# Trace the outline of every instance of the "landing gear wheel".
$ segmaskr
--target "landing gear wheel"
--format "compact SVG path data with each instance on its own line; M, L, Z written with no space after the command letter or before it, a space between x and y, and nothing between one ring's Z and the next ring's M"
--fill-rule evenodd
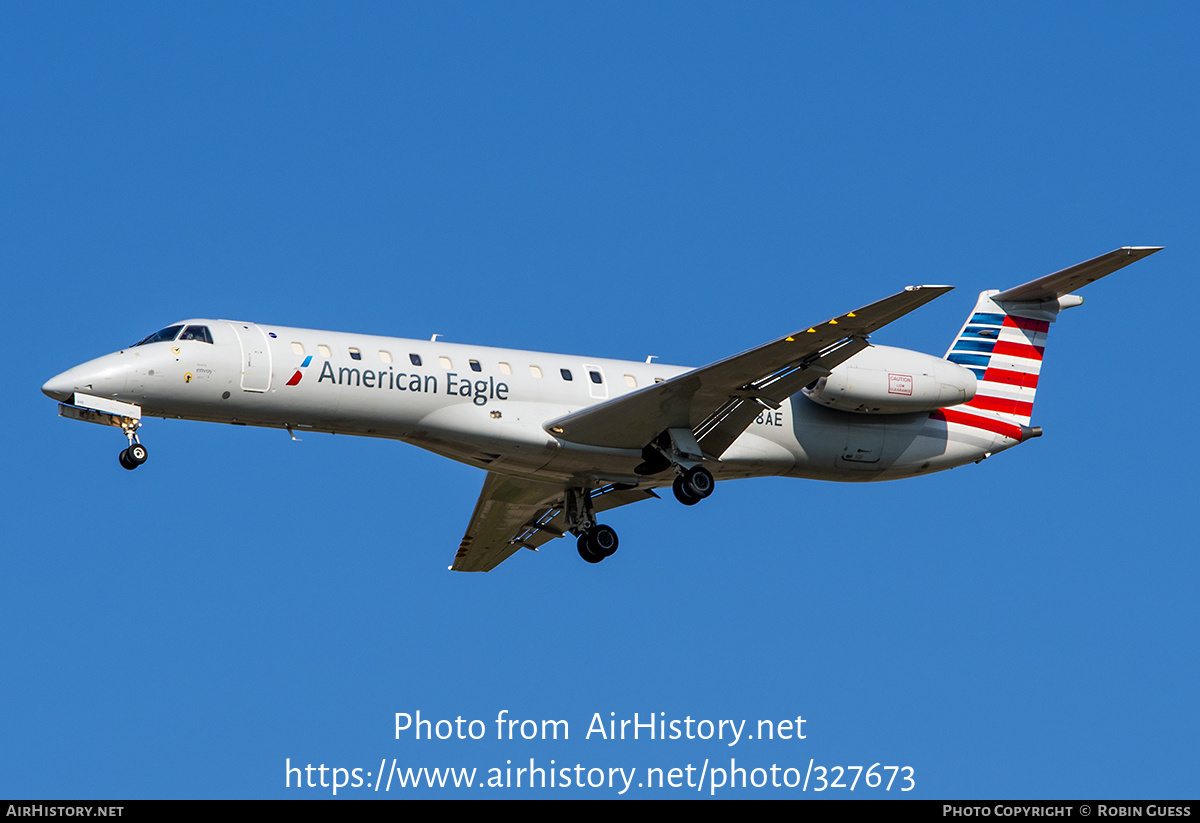
M577 542L577 550L582 559L593 564L601 562L605 556L599 555L593 553L588 544L588 534L584 533L579 536Z
M139 443L134 443L125 451L127 461L133 464L134 467L138 466L145 462L148 456L146 447Z
M673 486L674 493L678 501L684 505L691 506L699 502L700 498L694 495L684 479L683 475L678 475L674 481Z
M128 458L128 449L120 451L119 456L119 462L122 467L128 470L132 470L137 468L137 464L130 462Z
M692 495L698 499L704 499L711 495L715 487L715 481L711 473L702 466L696 466L686 471L682 476L684 483Z
M579 535L577 542L578 552L583 559L590 563L598 563L610 556L617 550L619 542L615 530L605 525L598 525Z
M619 543L615 530L605 525L597 525L585 534L588 547L592 553L603 558L611 556L617 550Z

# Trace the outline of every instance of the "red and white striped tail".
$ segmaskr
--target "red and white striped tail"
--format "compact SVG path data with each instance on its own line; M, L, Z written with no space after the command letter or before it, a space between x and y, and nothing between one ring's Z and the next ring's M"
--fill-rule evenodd
M932 418L998 434L1019 442L1040 432L1029 427L1049 326L1061 310L1082 304L1083 299L1074 292L1082 287L1161 250L1152 246L1126 246L1004 291L988 291L981 294L972 314L944 358L974 372L978 380L976 396L968 403L932 412Z
M1025 314L1035 314L1039 317L1022 316L1021 307L1003 308L991 299L998 292L991 291L981 294L974 311L955 340L945 358L974 372L978 380L977 393L970 402L934 413L945 420L991 431L1018 440L1024 439L1027 435L1051 318L1057 313L1057 306L1050 313L1045 305L1030 308Z

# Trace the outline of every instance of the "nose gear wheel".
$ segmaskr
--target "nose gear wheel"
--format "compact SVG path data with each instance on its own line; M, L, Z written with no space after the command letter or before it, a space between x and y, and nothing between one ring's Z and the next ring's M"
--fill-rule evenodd
M129 446L119 453L119 462L122 467L128 470L132 470L143 464L148 459L148 452L145 446L140 443L135 432L140 425L136 420L129 423L123 424L122 428L129 441Z

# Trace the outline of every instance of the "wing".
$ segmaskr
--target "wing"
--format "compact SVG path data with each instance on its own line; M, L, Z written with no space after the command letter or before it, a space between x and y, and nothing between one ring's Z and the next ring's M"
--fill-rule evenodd
M1019 302L1048 301L1057 299L1162 249L1162 247L1124 247L991 296L997 302L1012 301Z
M804 329L720 361L547 423L545 428L557 437L575 442L608 448L641 449L670 427L692 429L705 457L718 458L765 407L776 408L792 394L865 348L867 335L952 289L947 286L911 286L904 291L811 328Z
M535 549L555 538L566 535L564 514L565 490L561 484L548 483L489 472L451 569L457 571L490 571L521 548ZM657 496L653 491L642 489L624 489L608 486L591 493L593 511L598 512Z

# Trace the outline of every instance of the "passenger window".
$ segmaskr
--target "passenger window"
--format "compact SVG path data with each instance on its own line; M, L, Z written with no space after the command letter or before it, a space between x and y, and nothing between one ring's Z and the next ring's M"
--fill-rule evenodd
M530 365L530 371L531 375L535 378L542 378L543 375L540 367L535 365Z
M654 380L655 384L664 382L663 378L659 377L655 377Z
M303 356L305 353L304 347L301 343L297 342L292 342L291 346L293 353L299 356Z
M443 356L439 356L439 363L443 369L450 370L452 367L452 362L449 357Z
M479 361L475 360L470 360L469 363L471 370L475 372L481 372L481 367Z
M362 359L361 351L359 349L351 347L349 348L349 352L351 359L358 361Z
M318 344L318 352L320 356L327 359L331 358L331 351L328 345L322 344Z
M390 364L394 361L390 352L385 350L379 350L379 355L381 363Z
M414 366L422 366L422 361L420 355L411 353L409 354L410 363Z
M506 362L499 362L499 367L501 374L506 375L512 375L512 369L510 364Z
M632 388L637 388L637 383L636 378L632 375L627 374L623 376L626 385Z
M187 326L180 337L179 340L190 340L212 344L212 339L208 327L204 326Z
M591 370L589 372L589 376L592 382L596 384L602 384L603 381L602 376L599 371Z
M564 381L572 381L573 379L570 369L561 368L560 371L561 376Z

